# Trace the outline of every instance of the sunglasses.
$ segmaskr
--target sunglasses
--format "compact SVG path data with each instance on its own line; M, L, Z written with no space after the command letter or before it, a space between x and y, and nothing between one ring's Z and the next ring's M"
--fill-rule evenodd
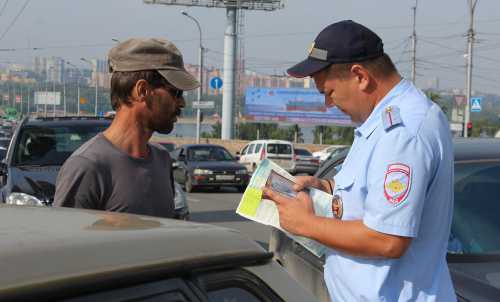
M173 96L178 99L179 97L180 99L183 95L184 91L171 86L167 88L171 94Z

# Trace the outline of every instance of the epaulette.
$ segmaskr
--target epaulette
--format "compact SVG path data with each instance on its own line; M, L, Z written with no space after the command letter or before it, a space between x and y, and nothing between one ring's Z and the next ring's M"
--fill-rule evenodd
M402 123L401 117L400 115L400 111L399 107L395 106L387 106L383 112L382 115L382 120L384 128L386 131L395 126Z

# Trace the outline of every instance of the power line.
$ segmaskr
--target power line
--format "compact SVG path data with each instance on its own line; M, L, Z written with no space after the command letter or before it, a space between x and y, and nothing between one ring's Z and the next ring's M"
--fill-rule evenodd
M2 34L0 37L0 41L3 40L3 39L13 26L21 15L31 0L26 0L23 6L16 16L14 18L11 23L10 23L6 29Z

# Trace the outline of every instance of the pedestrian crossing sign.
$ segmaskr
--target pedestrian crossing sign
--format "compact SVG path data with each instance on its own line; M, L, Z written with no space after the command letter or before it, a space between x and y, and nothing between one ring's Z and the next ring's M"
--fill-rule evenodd
M471 98L471 112L481 112L482 108L481 103L481 98L477 97L473 98Z

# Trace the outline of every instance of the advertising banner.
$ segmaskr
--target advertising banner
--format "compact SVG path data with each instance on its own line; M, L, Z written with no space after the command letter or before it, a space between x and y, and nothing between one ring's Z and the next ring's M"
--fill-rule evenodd
M248 121L263 122L281 122L303 124L334 125L352 125L351 118L335 107L331 108L326 107L324 101L324 96L314 89L292 88L279 88L275 89L269 88L247 88L246 93L243 117Z
M60 105L61 103L61 94L60 92L42 91L36 91L35 94L35 104L38 105Z

